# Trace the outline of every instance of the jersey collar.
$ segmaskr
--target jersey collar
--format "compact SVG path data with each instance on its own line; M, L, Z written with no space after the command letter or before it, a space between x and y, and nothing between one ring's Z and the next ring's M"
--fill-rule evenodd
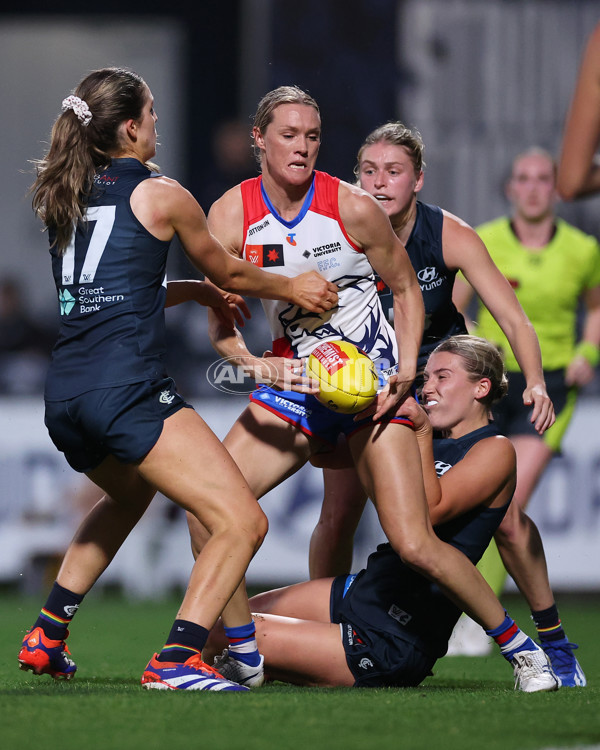
M289 221L284 220L277 212L270 200L268 195L266 192L262 179L261 180L261 193L264 201L271 214L275 217L276 220L288 228L293 228L302 221L310 207L314 196L315 188L315 175L313 174L312 182L299 213L293 220Z

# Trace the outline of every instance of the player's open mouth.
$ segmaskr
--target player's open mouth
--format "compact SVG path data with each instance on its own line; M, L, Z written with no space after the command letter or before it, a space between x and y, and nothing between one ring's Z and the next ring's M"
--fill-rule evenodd
M387 196L380 194L376 194L374 197L379 201L387 201L391 200L391 198Z
M426 407L429 408L438 404L438 401L436 400L428 400L426 404Z

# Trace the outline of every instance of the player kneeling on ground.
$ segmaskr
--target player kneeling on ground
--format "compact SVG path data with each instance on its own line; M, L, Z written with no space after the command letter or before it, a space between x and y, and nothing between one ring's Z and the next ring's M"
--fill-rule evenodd
M367 567L355 575L317 579L260 594L250 600L256 626L258 646L265 659L267 677L306 686L406 687L419 685L430 673L437 659L445 655L448 641L461 610L432 583L403 562L389 544L380 545L368 560ZM422 407L409 397L398 411L413 421L420 451L431 520L438 536L465 554L474 565L482 555L511 502L516 480L515 450L508 439L499 435L488 419L489 407L506 393L507 381L501 358L494 346L480 338L463 335L447 339L433 351L426 368ZM516 688L528 692L557 690L558 682L543 651L507 617L501 627L489 632L514 670ZM204 655L208 660L227 644L220 621L211 632ZM294 640L303 642L302 651L288 647ZM433 429L444 435L432 440Z

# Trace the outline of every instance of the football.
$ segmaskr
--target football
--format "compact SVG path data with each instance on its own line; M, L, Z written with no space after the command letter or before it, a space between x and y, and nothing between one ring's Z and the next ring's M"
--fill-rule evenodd
M378 379L374 364L370 358L351 343L343 341L328 341L320 344L312 351L308 359L306 375L319 381L320 392L317 397L326 406L339 413L352 414L360 412L372 403L377 393Z

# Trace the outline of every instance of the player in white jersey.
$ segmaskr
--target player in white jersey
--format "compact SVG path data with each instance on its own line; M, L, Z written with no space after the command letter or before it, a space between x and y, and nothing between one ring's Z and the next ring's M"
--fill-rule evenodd
M300 468L314 453L329 449L339 434L345 433L361 481L375 505L385 534L405 563L435 582L457 604L502 642L523 635L510 619L488 585L467 558L434 534L428 514L416 436L405 419L398 420L404 399L414 379L424 320L422 295L409 258L379 203L365 191L314 171L320 143L321 127L319 109L314 99L296 87L283 86L268 93L259 104L252 133L259 158L262 176L232 188L210 208L209 226L228 251L287 276L295 269L331 256L319 269L339 290L338 310L314 317L290 306L274 306L270 314L275 354L269 361L279 372L274 387L261 387L223 441L258 498ZM321 338L365 340L371 356L388 333L375 294L374 270L393 292L395 337L398 349L397 373L391 375L373 407L356 420L324 408L310 392L310 381L302 375L302 358ZM228 653L218 667L228 677L256 684L262 679L260 660L257 655L248 601L240 587L222 614L231 646ZM211 339L222 356L252 358L238 332L215 321L211 328ZM205 533L196 518L189 521L195 552L201 550ZM280 226L275 243L256 239L273 223ZM362 295L368 310L360 311L354 295ZM311 242L298 244L307 224ZM264 358L253 357L258 373L265 367ZM327 234L321 238L316 229L326 219ZM340 251L324 253L335 242L340 242ZM519 653L532 649L519 639Z
M283 357L307 357L316 346L324 341L346 339L367 352L387 376L396 370L398 350L393 330L383 314L376 288L373 269L362 247L348 235L340 217L338 203L340 180L316 170L297 217L289 222L281 218L266 191L261 177L245 181L239 186L244 210L242 256L247 260L274 273L285 276L309 270L315 270L338 287L338 306L324 315L316 315L293 305L272 300L262 300L272 333L274 354Z

